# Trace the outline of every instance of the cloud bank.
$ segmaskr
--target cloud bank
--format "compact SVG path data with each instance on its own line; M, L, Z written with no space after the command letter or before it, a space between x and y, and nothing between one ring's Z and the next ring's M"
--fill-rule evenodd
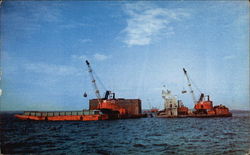
M95 54L87 56L88 55L74 55L76 54L72 55L71 54L71 58L74 60L79 60L84 61L89 59L93 59L99 61L103 61L108 59L112 57L109 55L102 54L98 53L95 53Z
M151 43L154 38L158 38L164 35L174 34L174 29L171 25L171 23L175 22L180 21L184 18L189 16L189 13L183 10L179 9L172 10L164 8L159 7L150 3L140 2L136 3L138 4L126 4L124 7L124 11L128 16L127 23L127 27L122 31L125 32L125 39L122 41L129 46L140 45L147 45Z

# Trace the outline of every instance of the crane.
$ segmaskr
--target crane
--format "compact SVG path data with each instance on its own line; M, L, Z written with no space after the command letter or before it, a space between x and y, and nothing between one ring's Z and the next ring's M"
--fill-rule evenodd
M93 71L91 67L89 62L87 61L89 60L84 61L86 62L88 69L89 74L90 74L92 84L95 91L96 96L98 100L99 105L100 104L101 96L99 90L97 86L96 81L93 75Z
M109 90L106 90L106 92L103 99L101 96L99 90L97 86L96 81L93 74L93 71L87 59L86 61L85 61L88 67L88 71L90 75L92 84L95 91L96 96L98 101L98 104L97 109L106 109L110 110L114 112L118 112L119 114L124 115L128 112L127 111L126 109L121 107L121 106L117 104L117 101L115 97L115 93L113 93ZM84 96L86 96L85 94Z
M196 100L194 92L191 85L191 82L186 70L185 69L184 67L183 69L184 73L187 79L188 84L190 91L190 93L192 94L192 98L195 105L196 104Z
M96 96L98 100L105 99L103 100L110 99L115 99L115 93L113 93L109 90L106 90L106 91L103 98L101 97L100 92L97 86L96 81L94 77L92 68L91 67L89 62L88 61L87 59L86 62L86 63L88 67L88 71L90 75L92 84L93 84L93 87L95 91ZM85 92L83 96L86 97L87 97L87 95ZM99 81L101 82L100 79ZM104 86L102 83L101 84ZM98 80L98 77L97 78Z

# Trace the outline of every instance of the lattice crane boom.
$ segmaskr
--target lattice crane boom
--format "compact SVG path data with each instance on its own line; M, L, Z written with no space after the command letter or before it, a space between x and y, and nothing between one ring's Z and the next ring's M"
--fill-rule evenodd
M194 104L196 104L196 101L198 100L196 100L194 92L192 88L191 82L186 70L185 69L184 67L183 69L184 73L187 79L188 85L190 90L190 94L191 93Z
M88 61L87 59L86 62L86 63L88 67L88 71L90 75L92 84L95 91L95 94L98 100L98 102L101 98L101 96L99 90L97 86L96 81L93 75L93 71L91 67L89 62Z

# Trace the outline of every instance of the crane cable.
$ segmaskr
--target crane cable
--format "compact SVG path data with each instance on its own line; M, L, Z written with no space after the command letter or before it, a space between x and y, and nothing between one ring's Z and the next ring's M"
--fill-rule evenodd
M191 81L194 86L199 92L201 94L202 93L196 84L190 77L189 75L190 82Z
M98 75L96 75L98 74L94 72L96 71L92 71L92 72L94 75L94 76L101 85L101 87L105 90L107 90L105 86L101 80L100 79Z

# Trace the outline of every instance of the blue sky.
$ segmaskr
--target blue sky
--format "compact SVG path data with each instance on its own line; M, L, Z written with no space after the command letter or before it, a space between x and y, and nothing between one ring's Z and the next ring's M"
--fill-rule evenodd
M84 60L89 59L96 74L104 85L97 81L97 84L103 95L105 88L114 91L119 98L141 98L144 109L153 106L163 109L163 101L161 97L161 92L163 84L181 99L189 108L193 108L193 102L190 94L181 94L182 89L188 89L182 69L184 66L192 79L202 92L210 95L215 104L223 104L232 109L250 109L249 99L249 1L183 1L102 1L6 1L1 4L1 65L2 75L1 86L3 90L1 101L0 110L79 110L88 108L88 100L95 97ZM88 92L88 98L83 98L83 92ZM194 91L198 99L199 93L195 88Z

